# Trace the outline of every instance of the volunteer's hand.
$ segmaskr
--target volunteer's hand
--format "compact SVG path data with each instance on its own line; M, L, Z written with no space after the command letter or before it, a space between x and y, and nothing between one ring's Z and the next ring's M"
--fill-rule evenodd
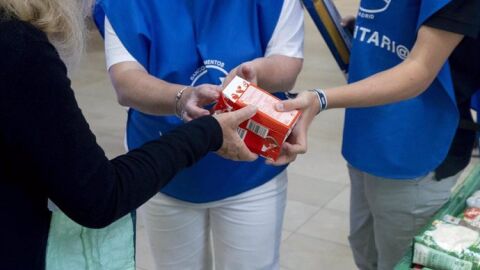
M229 73L223 84L225 86L236 76L238 76L254 84L258 83L257 71L255 65L251 62L246 62L238 66Z
M354 16L350 15L345 17L343 17L341 22L341 26L346 29L353 35L355 27L356 19Z
M179 110L182 115L182 119L187 122L205 115L209 115L211 113L203 107L210 104L217 100L221 92L221 87L219 86L208 84L202 84L202 85L187 88L179 101Z
M257 107L250 105L240 110L219 114L213 115L217 120L222 128L223 134L223 143L221 148L216 152L221 156L228 159L239 161L252 161L257 160L258 156L250 151L245 144L238 134L237 131L239 124L252 117L257 111Z
M298 154L303 154L307 152L307 140L308 130L310 125L317 113L320 107L316 94L310 91L305 91L301 93L294 99L282 101L276 104L275 108L279 111L285 112L295 110L303 111L292 132L283 145L281 154L276 161L266 160L267 164L278 166L287 164L294 161Z

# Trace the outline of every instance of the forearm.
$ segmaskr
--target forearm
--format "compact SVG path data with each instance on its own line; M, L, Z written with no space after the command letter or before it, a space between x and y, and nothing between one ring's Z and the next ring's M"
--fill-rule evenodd
M110 73L113 85L116 91L118 100L121 105L133 108L145 113L155 115L173 115L176 111L175 97L178 91L184 87L183 85L169 83L150 75L146 71L138 69L122 69L122 67L114 65L110 69Z
M422 26L419 31L417 39L408 58L396 66L355 83L349 85L326 90L330 108L349 107L363 107L381 105L400 101L415 97L427 89L435 79L438 74L452 52L464 37L461 35L425 26Z
M75 100L65 68L53 46L46 39L42 42L31 42L34 47L26 52L24 59L29 65L16 64L8 68L16 71L26 79L17 81L9 77L3 77L7 86L0 96L3 112L0 116L3 125L2 140L6 144L6 155L14 153L12 161L15 166L27 167L33 177L22 179L26 184L40 187L38 195L49 198L74 220L85 226L100 227L107 225L145 202L172 178L181 169L191 165L210 151L218 150L222 144L222 130L219 122L209 116L178 128L136 151L109 161L93 135Z
M80 188L64 189L63 198L54 197L61 208L70 216L84 226L99 228L107 225L140 206L153 196L164 186L182 169L192 165L210 151L218 150L222 143L221 128L213 117L206 117L192 121L186 125L182 126L163 136L159 140L148 143L138 149L118 157L111 161L104 160L93 175L86 181L92 186L85 186L85 191ZM71 200L83 193L88 194L83 202L79 201L78 204L65 203L65 200ZM98 159L105 159L101 155Z
M253 66L257 72L257 80L259 86L270 91L270 92L289 91L294 87L297 77L301 70L303 63L303 59L290 57L281 55L272 55L267 57L258 58L252 61Z
M326 89L325 92L328 98L328 108L335 108L367 107L387 104L409 99L418 95L425 91L432 82L434 77L430 75L430 72L421 65L411 60L406 60L405 62L393 68L376 74L358 82L334 88Z

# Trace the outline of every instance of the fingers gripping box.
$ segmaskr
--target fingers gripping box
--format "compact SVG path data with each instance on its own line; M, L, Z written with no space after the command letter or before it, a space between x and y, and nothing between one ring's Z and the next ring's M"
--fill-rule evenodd
M214 109L216 113L238 110L248 105L254 105L258 108L258 112L250 119L240 124L237 131L250 150L255 153L266 158L276 160L280 154L282 145L290 134L301 113L299 111L283 112L277 112L273 106L281 100L251 83L237 76L224 89Z

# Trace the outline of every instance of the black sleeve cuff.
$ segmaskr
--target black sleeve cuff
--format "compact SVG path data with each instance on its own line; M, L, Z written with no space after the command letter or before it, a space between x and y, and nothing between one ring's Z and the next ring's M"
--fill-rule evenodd
M206 116L202 117L192 121L193 123L197 123L204 127L209 133L209 137L211 138L209 148L210 151L216 151L220 149L223 144L223 132L221 127L218 121L212 116Z

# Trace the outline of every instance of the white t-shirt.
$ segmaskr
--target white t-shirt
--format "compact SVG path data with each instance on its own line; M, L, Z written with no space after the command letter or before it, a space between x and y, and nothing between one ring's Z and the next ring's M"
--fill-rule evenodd
M285 0L281 12L279 19L271 38L267 46L265 57L272 55L281 55L298 58L303 58L304 36L304 14L300 0ZM129 61L137 62L133 56L128 52L116 34L107 17L105 17L105 48L107 69L116 64Z

